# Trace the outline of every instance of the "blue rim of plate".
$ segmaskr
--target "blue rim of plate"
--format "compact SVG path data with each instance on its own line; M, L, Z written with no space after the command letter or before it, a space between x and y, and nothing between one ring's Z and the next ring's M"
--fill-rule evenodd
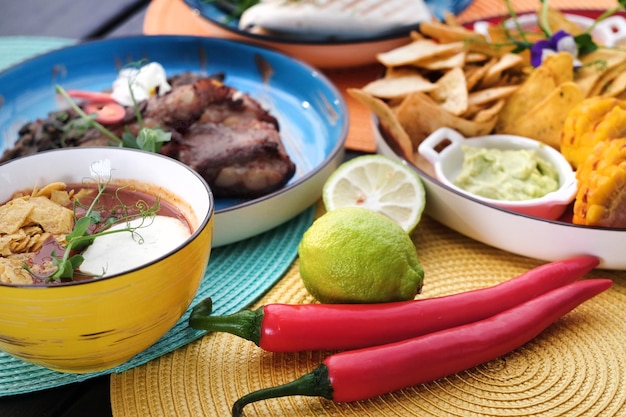
M208 268L193 301L186 312L170 331L151 347L120 366L109 370L85 374L61 373L20 360L0 351L0 397L34 392L83 381L96 377L124 371L143 364L186 345L203 336L205 332L189 328L187 322L191 309L200 301L209 296L213 298L215 314L228 314L249 306L263 295L288 271L297 255L297 248L302 236L314 220L315 207L308 207L300 214L273 229L253 237L212 250ZM74 40L66 39L31 37L0 37L0 53L5 63L0 67L0 74L21 62L32 60L36 56L47 54L74 44Z
M314 39L289 39L285 37L249 33L238 28L238 19L232 19L228 12L215 5L216 1L210 0L183 0L187 6L194 10L211 23L223 29L238 35L247 37L251 39L280 43L284 43L308 45L334 45L368 43L404 37L408 36L411 31L417 29L418 25L408 27L404 30L391 32L387 34L374 37L347 39L330 39L326 40ZM466 9L474 0L424 0L433 15L442 21L446 13L451 13L457 15Z

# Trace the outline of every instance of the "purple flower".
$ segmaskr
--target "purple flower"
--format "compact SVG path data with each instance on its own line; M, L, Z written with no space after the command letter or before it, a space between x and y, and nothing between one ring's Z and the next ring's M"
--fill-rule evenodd
M563 30L560 30L548 39L540 40L533 45L531 49L531 64L535 67L539 67L545 58L550 55L560 52L566 52L572 55L574 59L574 67L577 68L581 66L581 62L577 59L578 53L578 49L574 37Z

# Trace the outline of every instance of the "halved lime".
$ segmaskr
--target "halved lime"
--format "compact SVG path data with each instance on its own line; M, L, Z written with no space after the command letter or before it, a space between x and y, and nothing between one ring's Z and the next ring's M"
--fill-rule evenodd
M384 214L395 221L406 231L410 233L420 221L425 205L425 193L422 181L416 171L403 162L381 155L364 155L345 162L329 177L323 188L323 200L326 210L330 211L340 207L349 207L353 206L362 207Z

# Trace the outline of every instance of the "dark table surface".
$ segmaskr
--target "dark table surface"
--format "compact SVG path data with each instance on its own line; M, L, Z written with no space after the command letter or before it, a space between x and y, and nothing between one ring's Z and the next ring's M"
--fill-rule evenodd
M0 36L34 36L61 37L82 40L86 40L142 34L143 21L149 0L16 0L4 0L0 9ZM112 417L110 401L109 377L105 376L52 389L25 394L0 398L0 417ZM126 416L130 417L148 417L146 416Z

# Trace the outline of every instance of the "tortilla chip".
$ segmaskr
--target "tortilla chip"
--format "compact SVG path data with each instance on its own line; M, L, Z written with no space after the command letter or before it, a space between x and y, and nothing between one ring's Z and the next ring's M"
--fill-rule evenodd
M474 122L452 114L443 109L431 98L424 93L418 92L406 97L395 112L400 123L408 134L415 148L417 148L422 141L440 127L449 127L458 131L466 137L479 136L489 134L495 125L496 119L483 122Z
M465 63L466 55L465 51L462 51L453 55L440 57L436 57L431 59L423 59L412 64L415 66L429 70L446 70L454 68L462 68Z
M581 35L585 31L580 25L567 19L565 15L558 10L549 6L547 16L548 27L550 27L552 33L557 33L560 29L565 31L573 36Z
M584 99L582 93L577 85L572 82L566 82L554 89L539 103L517 119L516 123L508 124L507 129L499 132L527 137L540 141L559 150L564 123L569 111Z
M486 38L482 35L462 26L448 24L437 21L429 21L420 23L420 29L421 33L442 43L449 43L463 41L470 39L476 39L485 42Z
M34 206L28 217L29 223L38 224L47 232L55 234L65 234L70 233L73 227L74 215L73 211L65 207L60 206L45 197L34 197L28 201Z
M446 11L443 16L443 20L445 24L451 27L462 27L458 20L456 15L450 11Z
M22 267L23 263L17 260L2 258L0 258L0 282L12 284L32 284L33 280L32 276L25 270Z
M572 55L566 52L562 52L549 55L542 61L541 67L546 67L551 70L557 85L559 85L565 82L571 82L574 78L574 60Z
M610 82L606 87L606 88L603 92L604 96L612 97L616 97L626 92L626 71L620 73L614 78Z
M492 58L483 65L468 65L464 68L465 70L466 82L468 91L472 91L481 81L491 66L495 65L497 58Z
M490 65L480 83L481 88L496 86L502 78L504 72L513 68L524 65L524 59L518 54L506 53L500 57L491 65Z
M32 204L27 200L22 198L18 198L10 201L1 206L0 207L0 234L9 234L16 233L22 226L28 222L28 219L34 208Z
M482 108L475 112L471 119L472 120L479 123L485 123L492 122L497 119L498 114L504 106L506 101L505 99L500 99L490 105L492 106Z
M513 86L509 86L495 87L476 91L469 94L468 99L468 105L479 105L507 98L515 92L520 86L515 85Z
M609 87L617 77L624 74L626 70L626 61L606 71L602 74L588 94L591 96L605 95ZM619 86L615 86L616 89L619 89Z
M402 98L411 93L417 91L432 91L436 89L437 85L431 82L417 72L413 71L404 71L404 74L395 74L386 76L369 83L362 88L363 91L374 96L387 99Z
M68 207L71 203L71 201L69 193L65 190L52 190L49 198L53 202L61 206Z
M626 51L611 49L600 48L579 58L583 66L576 71L574 81L579 87L584 97L590 97L590 94L605 72L610 70L626 62Z
M414 64L420 60L428 58L430 59L443 56L450 55L463 51L465 45L461 42L443 44L439 44L431 40L423 39L425 40L417 40L410 43L387 52L379 53L377 56L378 61L382 64L389 67Z
M468 91L464 71L460 68L454 68L443 75L436 83L437 89L431 92L430 95L443 109L454 115L460 115L466 111L468 106Z
M396 116L395 112L383 101L359 89L351 88L347 88L347 93L368 107L377 116L382 127L388 132L402 156L411 161L413 154L413 145L406 131Z
M65 190L66 188L66 184L62 182L54 182L49 184L48 184L42 188L33 192L33 196L42 196L50 198L51 195L53 191Z
M422 40L427 39L419 32L414 30L410 32L409 37L412 41Z
M466 63L480 63L485 62L493 58L485 54L477 52L469 52L467 53L466 54Z
M516 124L518 119L528 112L528 110L532 108L546 98L546 92L553 91L557 86L551 70L546 67L540 66L533 71L529 77L508 99L500 114L496 129L498 133L502 133L510 129L510 125Z

